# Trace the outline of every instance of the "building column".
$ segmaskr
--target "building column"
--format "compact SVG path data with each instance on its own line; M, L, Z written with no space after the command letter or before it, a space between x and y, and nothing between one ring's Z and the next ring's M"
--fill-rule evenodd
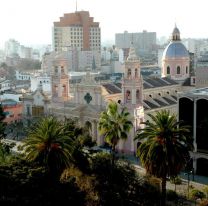
M197 122L196 120L197 116L197 101L196 100L198 99L194 99L194 107L193 122L193 139L194 151L192 152L197 152L197 148L196 137L196 132L197 124L196 126Z
M58 97L62 97L62 85L60 83L58 86Z
M122 102L124 105L125 101L125 91L123 85L122 87Z
M196 174L197 164L197 160L194 155L192 159L193 159L193 169L194 169L193 173Z
M132 104L136 104L136 89L134 87L131 92L132 93L131 96L132 100Z
M135 151L135 140L134 142L135 133L134 128L132 128L130 134L130 138L129 136L130 140L130 145L131 143L130 148L130 152L134 153Z
M92 131L93 132L92 135L93 133L92 138L93 141L97 141L97 128L98 130L97 126L97 122L95 121L93 121L92 124Z

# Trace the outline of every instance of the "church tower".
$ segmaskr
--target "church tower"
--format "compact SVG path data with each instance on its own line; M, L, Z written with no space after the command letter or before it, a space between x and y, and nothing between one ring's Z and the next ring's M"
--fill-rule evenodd
M56 101L67 101L69 98L69 79L67 63L67 58L66 60L63 56L57 55L54 60L53 62L52 71L52 99Z
M122 95L123 103L126 107L135 108L139 105L143 104L142 103L143 97L142 91L143 89L142 78L140 74L140 61L136 54L134 47L132 45L129 51L129 55L126 61L125 62L124 74L122 88Z
M132 122L134 126L130 132L128 139L124 142L119 144L119 149L120 149L128 153L133 153L137 149L136 141L135 143L134 138L138 129L140 128L140 123L144 121L143 99L143 82L142 77L140 74L140 61L137 55L133 46L132 44L129 51L129 56L125 62L124 71L124 75L122 85L122 100L123 106L127 107L127 108L131 115L133 117Z

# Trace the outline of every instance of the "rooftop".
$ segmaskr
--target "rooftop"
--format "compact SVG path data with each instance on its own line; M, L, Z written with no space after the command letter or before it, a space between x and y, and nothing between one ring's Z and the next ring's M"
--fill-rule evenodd
M179 97L184 97L182 96L191 97L189 98L194 97L203 97L208 98L208 87L204 88L196 89L186 92L182 92L178 93L179 95Z

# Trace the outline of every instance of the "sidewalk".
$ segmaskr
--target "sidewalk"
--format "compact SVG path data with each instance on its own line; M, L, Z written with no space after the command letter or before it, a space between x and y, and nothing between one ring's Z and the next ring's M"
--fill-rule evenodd
M141 165L138 158L133 155L120 154L119 157L120 158L128 161L135 165L137 169L139 169L141 172L142 168L145 172L145 169L141 167ZM194 175L194 177L191 173L189 176L190 183L194 183L205 186L206 185L208 185L208 177L204 176ZM185 181L183 182L187 182L188 180L188 175L183 172L181 172L179 176Z

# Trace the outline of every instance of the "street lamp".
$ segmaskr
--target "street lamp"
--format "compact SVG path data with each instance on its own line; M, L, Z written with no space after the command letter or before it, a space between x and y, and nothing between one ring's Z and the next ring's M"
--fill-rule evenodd
M185 173L183 174L187 175L187 198L189 198L189 191L190 177L191 173L193 175L193 169L192 169L190 170L189 170ZM193 177L191 178L194 179Z

